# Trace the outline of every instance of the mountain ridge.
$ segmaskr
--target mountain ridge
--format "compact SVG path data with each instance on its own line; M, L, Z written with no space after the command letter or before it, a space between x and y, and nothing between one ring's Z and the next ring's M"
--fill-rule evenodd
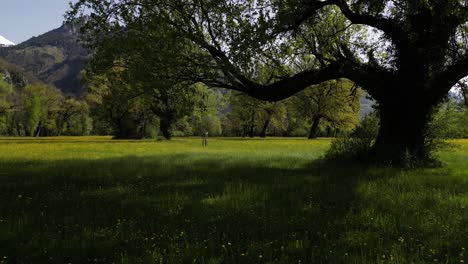
M73 26L63 24L61 27L54 29L43 34L29 39L14 46L7 46L0 47L0 58L8 62L19 66L27 71L46 84L56 87L65 94L79 97L83 92L83 87L80 81L80 74L89 57L89 52L79 43L78 32Z

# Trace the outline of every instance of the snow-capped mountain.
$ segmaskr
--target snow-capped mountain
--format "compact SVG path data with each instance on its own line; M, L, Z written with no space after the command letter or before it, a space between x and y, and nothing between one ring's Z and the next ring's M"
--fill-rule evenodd
M15 44L7 39L0 35L0 46L11 46L15 45Z
M83 86L80 80L80 72L82 71L90 53L78 42L78 34L76 30L74 31L69 25L63 25L58 28L15 45L7 48L0 48L0 59L16 65L22 68L44 83L54 86L60 89L64 94L80 96L83 91Z

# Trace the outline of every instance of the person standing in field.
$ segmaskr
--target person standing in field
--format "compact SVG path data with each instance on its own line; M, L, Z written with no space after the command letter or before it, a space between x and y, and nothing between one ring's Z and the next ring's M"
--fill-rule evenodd
M206 131L203 136L203 138L202 145L205 146L203 147L208 146L208 131Z

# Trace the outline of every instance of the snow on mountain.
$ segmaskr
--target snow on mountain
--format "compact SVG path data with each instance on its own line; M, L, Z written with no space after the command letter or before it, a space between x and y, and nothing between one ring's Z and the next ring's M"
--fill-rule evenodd
M7 39L0 35L0 46L11 46L15 45L15 44Z

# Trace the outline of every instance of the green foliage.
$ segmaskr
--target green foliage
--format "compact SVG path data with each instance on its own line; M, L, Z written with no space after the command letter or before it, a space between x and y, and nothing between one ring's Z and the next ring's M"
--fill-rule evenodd
M468 108L463 104L452 99L448 99L447 101L436 108L431 125L431 132L434 137L447 139L448 138L468 138Z
M2 134L6 134L8 130L9 124L8 124L11 107L11 96L13 92L13 88L11 84L7 83L5 80L5 76L2 74L0 74L0 135Z
M154 121L154 117L150 112L149 105L142 101L145 99L138 95L139 91L126 82L120 74L120 69L116 68L101 75L91 74L87 71L85 75L88 85L86 98L94 118L94 123L98 129L96 132L100 134L112 134L117 138L141 138L145 136L145 125Z
M198 97L197 102L193 111L190 115L190 125L193 130L191 135L202 136L206 131L212 136L221 136L223 133L222 122L221 118L225 109L229 95L230 94L223 94L222 91L216 91L212 89L208 89L206 86L198 84L196 96Z
M93 121L90 116L90 112L88 104L84 101L79 101L73 98L67 98L63 103L62 108L60 111L60 122L62 122L57 125L61 128L60 135L79 136L90 135L93 129Z
M24 125L27 136L35 136L40 120L41 122L41 117L43 109L43 103L44 99L40 90L45 88L43 87L38 87L30 85L25 87L25 89L21 95L22 117L23 117L22 124Z
M245 136L253 137L258 135L258 131L263 122L266 122L265 118L269 118L266 112L271 106L271 103L263 102L259 100L243 94L232 94L230 102L232 109L228 116L231 123L229 128L232 135L247 137Z
M323 83L309 88L288 99L278 102L265 102L246 95L233 94L230 101L231 110L228 114L229 124L227 124L225 133L237 136L265 136L265 134L279 136L310 136L315 137L319 135L329 136L333 136L332 131L342 130L343 131L350 131L358 122L358 117L361 94L357 87L354 87L349 81L343 80L337 80ZM312 124L317 118L319 122L315 126ZM315 129L313 133L311 131L311 125Z
M127 29L100 40L100 45L95 47L96 51L85 72L85 79L88 85L88 95L91 101L93 111L98 117L95 122L104 121L109 125L115 138L141 138L145 137L146 126L155 126L151 123L157 116L160 132L166 139L170 139L173 135L176 123L192 112L196 104L200 103L197 93L196 82L185 82L181 70L177 65L182 62L189 63L188 59L183 53L190 48L190 42L179 38L157 21L144 21L139 21L129 24Z
M6 70L6 75L0 74L0 135L33 136L83 135L90 134L92 129L89 109L86 102L71 98L65 98L61 92L54 88L39 84L27 84L27 79L19 72Z
M303 91L292 97L293 102L293 106L300 115L311 122L311 128L309 132L309 138L313 138L317 137L319 130L319 122L326 124L321 124L335 129L350 130L358 123L361 93L358 87L348 80L342 80L330 81L311 87Z
M379 121L378 114L374 112L365 117L357 127L349 134L342 137L339 137L335 140L333 142L329 150L327 151L326 158L331 160L336 159L357 159L362 160L369 159L369 154L372 147L377 137L379 129Z

